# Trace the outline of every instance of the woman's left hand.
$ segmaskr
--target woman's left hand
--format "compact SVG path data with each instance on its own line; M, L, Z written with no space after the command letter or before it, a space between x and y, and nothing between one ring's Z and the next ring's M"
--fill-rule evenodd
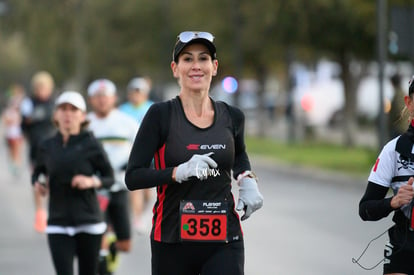
M237 206L236 210L240 211L244 211L244 215L240 218L243 221L250 217L251 214L263 206L263 197L258 188L256 179L247 176L240 179L239 182L240 186L239 191L239 197Z
M97 187L96 184L96 182L93 177L82 175L77 175L73 177L72 180L71 184L73 188L75 188L83 190Z

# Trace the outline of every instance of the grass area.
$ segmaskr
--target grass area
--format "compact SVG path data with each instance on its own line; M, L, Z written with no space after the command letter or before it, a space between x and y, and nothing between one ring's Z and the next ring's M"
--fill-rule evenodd
M349 148L339 145L311 142L291 144L269 139L265 139L246 137L246 143L248 154L261 155L272 158L276 160L308 167L317 167L323 169L331 170L356 175L367 176L374 163L378 153L376 149L357 147Z

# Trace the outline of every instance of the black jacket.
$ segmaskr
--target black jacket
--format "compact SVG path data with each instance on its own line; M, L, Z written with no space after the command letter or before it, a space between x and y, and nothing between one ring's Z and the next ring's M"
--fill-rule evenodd
M95 189L80 190L71 187L71 181L73 177L78 174L89 176L96 175L101 179L102 187L110 187L114 181L113 170L105 152L100 144L91 132L83 131L79 135L71 136L66 144L63 144L63 138L60 133L42 142L39 147L36 163L32 177L32 184L37 180L39 175L43 173L49 177L49 214L48 225L73 226L102 222L103 218L99 206Z

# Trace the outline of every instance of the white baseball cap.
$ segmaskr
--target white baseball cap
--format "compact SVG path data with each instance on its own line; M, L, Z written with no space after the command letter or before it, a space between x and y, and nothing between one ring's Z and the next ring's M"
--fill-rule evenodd
M86 105L85 101L83 97L79 92L73 91L65 91L56 99L55 104L56 107L63 104L67 103L72 105L80 110L84 112L86 112Z
M116 88L115 84L111 81L107 79L97 79L90 84L87 90L88 96L93 96L99 93L99 94L108 95L115 95L116 93Z
M140 77L136 77L136 78L131 79L129 83L128 82L127 90L130 91L134 91L138 90L141 92L145 93L149 93L150 91L150 87L147 80L144 78Z

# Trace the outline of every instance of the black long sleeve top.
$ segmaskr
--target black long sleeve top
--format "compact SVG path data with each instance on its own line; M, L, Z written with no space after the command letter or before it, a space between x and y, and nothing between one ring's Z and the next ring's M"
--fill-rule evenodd
M54 136L44 141L40 144L36 163L32 177L32 185L42 173L48 176L49 180L49 212L48 225L73 226L97 223L103 221L102 214L98 202L95 188L80 190L71 186L71 181L74 176L79 174L87 176L91 176L95 175L99 177L102 183L102 187L110 187L114 182L113 170L105 152L98 140L89 131L83 131L78 135L71 136L65 145L62 136L59 132Z
M360 201L359 206L359 214L362 219L366 221L376 221L388 216L394 209L390 206L391 198L385 198L389 188L376 184L372 182L369 182L366 189L365 193Z
M151 238L157 241L174 243L179 241L180 220L179 213L180 201L219 201L228 204L228 222L227 241L233 241L242 240L242 233L238 215L235 210L234 198L231 191L231 175L235 178L241 173L251 169L244 141L244 115L239 109L229 106L222 102L212 101L215 112L213 123L209 127L200 128L193 124L186 118L180 98L176 97L172 101L153 104L145 116L137 135L130 155L125 180L127 187L132 190L157 186L157 201L154 207L153 228L151 234ZM195 154L206 154L214 153L211 157L218 165L213 174L206 179L202 181L194 177L180 184L172 180L172 174L173 168L187 161ZM155 170L149 166L154 157Z

